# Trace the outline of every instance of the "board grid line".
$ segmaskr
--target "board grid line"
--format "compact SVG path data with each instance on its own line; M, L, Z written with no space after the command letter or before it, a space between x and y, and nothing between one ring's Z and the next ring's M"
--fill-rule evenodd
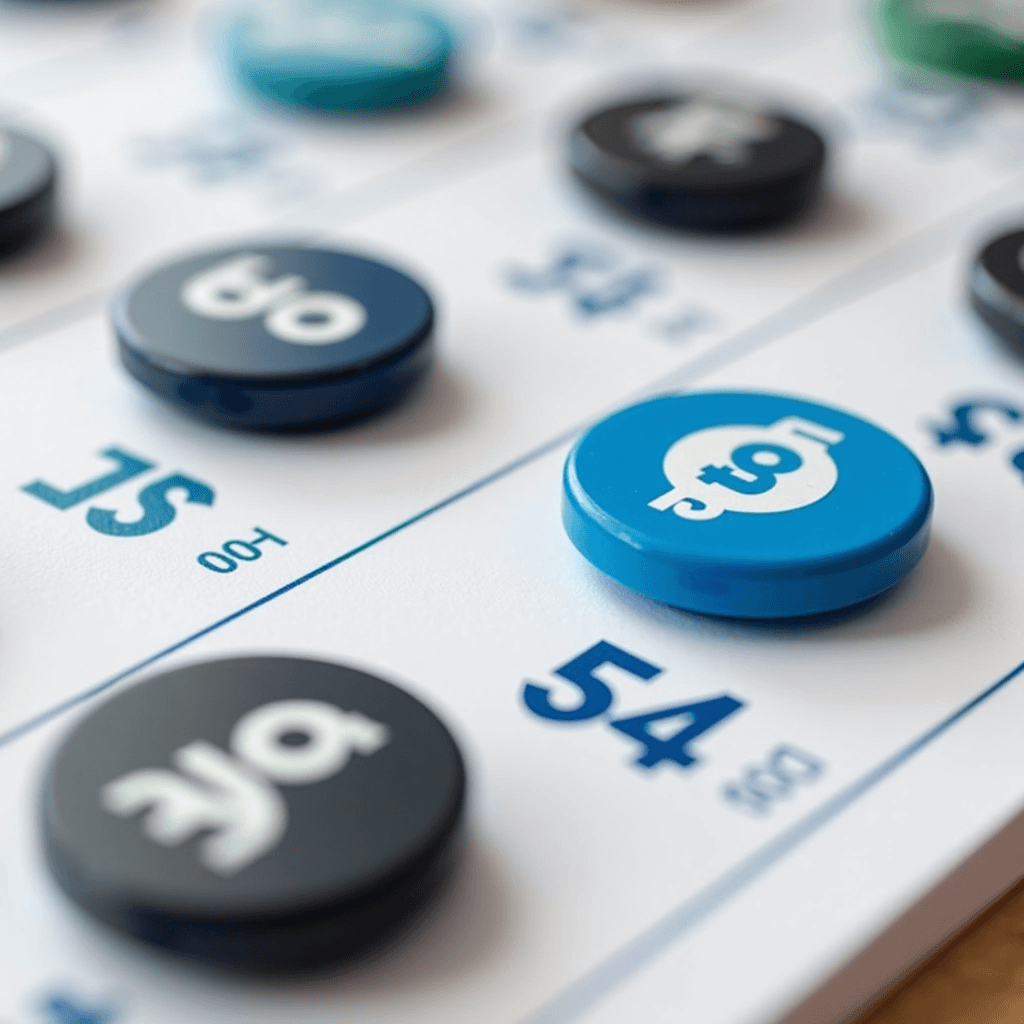
M1024 186L1023 174L865 261L753 325L724 340L712 350L659 377L592 416L392 526L270 592L250 602L99 683L76 694L0 733L0 748L108 690L164 658L319 577L421 521L529 465L565 444L617 409L668 388L686 385L790 334L899 279L943 258L953 235L952 228L999 195ZM878 266L895 265L896 270L878 282Z
M943 719L732 867L694 896L686 900L531 1014L521 1020L521 1024L572 1024L586 1012L781 860L804 841L816 833L963 719L1019 677L1024 670L1022 663Z
M521 1021L525 1024L572 1024L682 937L933 742L1019 677L1024 670L1022 663L718 877L715 881L668 913ZM669 387L691 383L945 257L962 224L1003 193L1019 189L1024 177L1015 179L875 255L790 304L645 386L633 399ZM161 660L334 569L427 518L522 469L571 441L606 412L554 437L446 497L311 570L93 686L0 734L0 749L109 690ZM95 294L80 302L94 307Z

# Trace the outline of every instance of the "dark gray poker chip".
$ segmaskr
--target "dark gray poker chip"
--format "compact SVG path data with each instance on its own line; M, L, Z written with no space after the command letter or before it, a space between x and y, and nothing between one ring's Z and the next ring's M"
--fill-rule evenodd
M434 307L421 285L393 267L352 253L310 246L252 242L184 257L148 273L122 291L111 306L121 360L129 372L150 390L193 416L219 425L257 430L306 430L357 420L383 411L402 400L433 364Z
M1024 351L1024 230L1018 230L1001 236L987 244L974 260L969 277L970 301L980 318L1004 341L1014 348Z
M709 92L695 91L648 96L606 107L588 115L572 131L569 142L569 164L576 177L599 198L636 217L670 227L715 231L741 230L773 225L792 219L808 207L818 193L826 157L826 145L821 135L809 125L777 110Z
M50 223L54 215L57 175L57 162L51 150L37 139L19 130L7 128L0 130L0 254L5 254L28 243Z
M447 879L460 847L466 780L462 757L450 733L436 716L410 694L372 675L345 666L295 658L251 657L201 663L162 674L119 693L79 723L54 755L41 792L41 824L45 856L52 874L72 901L117 932L211 966L249 973L285 973L318 970L352 957L397 934L425 907Z

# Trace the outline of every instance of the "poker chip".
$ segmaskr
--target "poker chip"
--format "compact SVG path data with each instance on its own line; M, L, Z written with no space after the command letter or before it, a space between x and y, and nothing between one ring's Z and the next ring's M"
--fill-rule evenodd
M425 907L447 878L459 846L465 787L464 763L453 738L437 717L409 693L373 675L335 664L294 658L250 657L200 663L159 675L121 692L80 721L56 752L44 781L41 810L44 850L51 872L71 901L119 933L209 964L247 972L290 972L316 969L359 953L397 933Z
M977 256L970 271L969 282L971 304L979 316L1000 338L1014 346L1024 349L1024 230L1018 230L1001 236L988 243Z
M269 99L303 107L331 110L358 110L399 106L425 101L447 88L456 47L455 31L441 14L431 7L394 0L298 0L256 4L235 15L227 31L227 59L234 76L247 88Z
M735 618L778 619L815 615L853 606L895 586L921 558L927 545L933 500L931 483L919 461L900 441L874 425L840 410L785 396L751 393L709 393L665 396L620 411L590 429L570 452L564 472L563 523L574 546L596 567L620 583L652 599L692 611Z
M150 390L192 415L220 425L263 430L306 429L358 419L381 411L401 400L433 363L433 304L423 288L403 273L387 265L349 253L306 246L253 243L184 257L150 272L124 290L113 302L112 317L122 361L130 373Z
M600 109L581 120L569 139L569 164L576 177L599 198L637 217L667 226L706 230L735 230L777 224L799 215L818 195L827 149L818 131L773 107L708 92L689 92L636 99Z
M54 212L57 170L55 157L43 143L22 131L8 128L0 130L0 252L6 252L21 246L38 234L51 220Z
M1024 79L1024 9L1018 0L880 0L876 9L876 22L882 42L897 59L944 72L988 79Z

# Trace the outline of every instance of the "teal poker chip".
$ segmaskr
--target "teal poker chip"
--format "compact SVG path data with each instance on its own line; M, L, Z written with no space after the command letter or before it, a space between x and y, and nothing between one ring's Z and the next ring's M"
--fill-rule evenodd
M785 396L753 393L707 393L661 397L620 411L590 429L571 450L564 471L563 522L571 542L597 568L624 585L652 599L691 611L736 618L781 619L813 615L850 607L888 590L905 577L925 553L934 498L931 483L921 463L903 443L871 423L833 408Z
M432 8L398 0L299 0L289 3L259 3L235 14L226 31L226 57L231 72L246 88L272 100L300 107L337 111L354 111L402 106L426 101L447 88L456 47L456 32L446 19Z
M876 22L881 39L890 52L900 60L944 72L985 79L1008 80L1024 78L1024 5L1017 0L881 0L876 9Z

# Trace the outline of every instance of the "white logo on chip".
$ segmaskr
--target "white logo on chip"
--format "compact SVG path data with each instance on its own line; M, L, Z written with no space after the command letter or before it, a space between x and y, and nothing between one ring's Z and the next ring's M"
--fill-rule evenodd
M844 440L844 433L792 415L769 425L729 425L708 428L683 436L668 449L663 461L663 470L673 488L647 504L658 511L672 510L683 519L699 521L717 518L725 511L752 513L774 513L800 508L817 502L830 493L840 476L828 449Z
M345 767L354 752L368 757L389 743L389 728L357 712L349 712L322 701L294 699L272 702L248 712L235 724L230 737L231 754L203 740L196 740L176 750L171 759L177 771L157 767L133 771L103 786L100 795L101 806L110 813L125 818L146 810L142 830L149 840L165 846L177 846L198 834L207 833L198 843L198 858L206 869L229 878L274 848L287 831L287 805L276 785L308 784L329 778Z
M682 165L701 155L722 166L739 166L750 162L753 144L770 140L780 133L779 121L759 111L722 98L700 95L683 103L637 116L630 126L636 145L665 162Z
M243 320L264 314L264 328L273 336L290 344L313 345L331 344L351 338L362 329L368 318L367 309L353 297L334 292L306 292L306 279L296 274L268 280L271 264L269 257L253 254L240 254L190 277L183 284L180 293L181 302L196 315L215 320Z
M411 67L430 55L438 43L437 32L414 10L389 9L379 3L337 2L324 3L315 1L305 3L269 4L253 12L250 30L252 42L262 48L282 53L298 53L321 56L325 59L360 65Z

